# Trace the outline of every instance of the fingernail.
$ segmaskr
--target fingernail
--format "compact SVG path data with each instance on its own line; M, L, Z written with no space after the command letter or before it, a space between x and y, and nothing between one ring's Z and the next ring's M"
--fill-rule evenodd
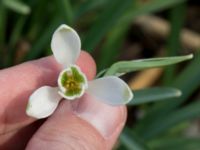
M86 94L85 94L82 99L80 99L78 104L75 108L75 110L74 110L77 115L84 120L85 120L97 129L101 135L105 138L109 138L117 129L123 122L125 122L126 117L126 113L124 108L122 106L116 107L118 106L112 106L105 104Z

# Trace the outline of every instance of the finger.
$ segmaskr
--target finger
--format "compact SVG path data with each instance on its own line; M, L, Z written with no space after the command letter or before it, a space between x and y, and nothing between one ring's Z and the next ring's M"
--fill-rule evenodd
M34 134L44 121L45 120L40 120L36 121L31 124L26 126L27 127L22 128L19 130L12 131L5 134L0 135L0 150L20 150L25 149L26 145L27 144L29 140L32 136Z
M85 96L72 104L68 101L62 101L59 107L53 115L49 118L47 120L39 129L30 141L27 146L27 150L42 149L56 150L67 149L72 149L105 150L113 149L112 148L118 137L124 125L126 118L126 110L124 106L116 107L101 103L97 101L89 95L85 95Z
M26 116L25 111L28 100L29 97L34 90L41 86L47 85L54 86L56 85L56 79L61 69L61 68L56 62L53 57L48 57L37 60L29 62L7 69L0 71L0 98L1 96L0 105L0 133L6 132L12 129L17 129L15 128L21 127L30 123L34 121L33 119ZM95 73L95 64L93 60L89 54L85 52L82 52L77 62L81 69L86 75L88 79L94 78Z

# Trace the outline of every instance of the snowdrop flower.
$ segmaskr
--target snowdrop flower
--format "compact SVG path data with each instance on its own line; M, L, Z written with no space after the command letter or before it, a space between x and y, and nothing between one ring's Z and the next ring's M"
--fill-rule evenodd
M60 73L57 82L59 87L44 86L38 89L30 96L26 111L27 115L31 116L38 119L47 117L51 115L55 110L58 105L60 100L63 98L67 100L74 100L81 97L85 92L95 97L99 100L105 103L112 105L122 105L127 103L133 98L133 94L128 86L124 81L119 78L115 76L108 76L96 79L92 81L88 81L86 77L79 67L75 65L75 62L79 56L81 49L81 44L80 39L78 35L75 30L70 27L66 25L62 25L54 32L51 43L51 47L54 56L57 62L62 65L63 69Z

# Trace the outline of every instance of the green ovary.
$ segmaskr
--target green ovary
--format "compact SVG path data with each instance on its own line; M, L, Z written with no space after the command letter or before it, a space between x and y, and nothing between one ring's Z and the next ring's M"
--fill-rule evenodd
M65 95L66 94L68 96L72 96L80 94L81 90L81 85L75 81L73 80L67 80L64 86L66 89Z
M64 94L67 96L71 96L80 95L81 92L83 87L82 88L82 84L86 84L84 83L86 82L84 78L79 72L76 67L70 67L70 70L72 71L67 71L62 74L61 81L62 86L66 89L66 92Z

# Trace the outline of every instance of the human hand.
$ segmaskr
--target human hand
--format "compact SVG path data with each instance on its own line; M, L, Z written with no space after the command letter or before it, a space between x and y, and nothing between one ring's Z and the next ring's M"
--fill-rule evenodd
M39 87L45 85L56 86L56 79L61 69L60 67L52 57L47 57L42 59L26 63L7 69L0 71L0 145L0 149L4 150L23 149L31 150L48 149L48 150L71 149L108 150L112 148L124 125L126 118L126 110L125 106L113 107L95 100L90 95L86 95L77 101L72 102L65 100L61 101L59 106L52 116L47 119L39 120L26 116L25 111L28 99L32 92ZM95 64L93 60L86 52L82 52L77 62L78 65L90 81L94 77L96 72Z

